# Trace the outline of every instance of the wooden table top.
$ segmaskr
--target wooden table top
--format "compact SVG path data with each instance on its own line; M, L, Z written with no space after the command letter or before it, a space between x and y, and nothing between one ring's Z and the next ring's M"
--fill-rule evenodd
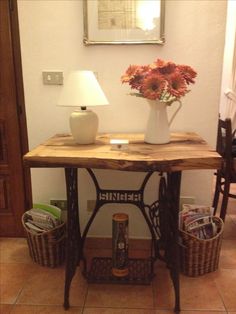
M214 149L211 149L205 141L195 133L172 133L170 143L159 145L145 144L143 134L98 134L95 144L87 145L82 145L76 144L72 137L67 134L56 135L29 152L24 157L24 162L25 166L38 168L43 167L55 168L56 167L68 167L102 169L109 169L129 171L161 171L166 172L197 169L220 169L221 157ZM125 150L113 150L110 143L110 139L129 139L129 144Z

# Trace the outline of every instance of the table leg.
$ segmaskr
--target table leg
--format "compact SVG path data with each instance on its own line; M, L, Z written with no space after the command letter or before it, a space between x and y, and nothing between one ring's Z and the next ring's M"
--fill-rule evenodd
M81 257L80 247L81 239L80 225L79 218L78 195L77 170L76 168L65 168L66 185L67 195L68 208L67 215L67 232L66 255L66 265L65 276L64 299L64 308L67 309L69 308L69 294L71 282L76 271L77 266L79 261Z
M178 245L179 237L178 227L179 215L179 204L180 192L181 176L181 172L180 171L167 174L167 199L168 213L169 219L168 217L169 227L167 233L167 244L166 248L167 254L167 262L170 269L170 275L173 283L175 294L175 312L180 312L180 296L179 275L179 271L180 267L179 262L179 243Z

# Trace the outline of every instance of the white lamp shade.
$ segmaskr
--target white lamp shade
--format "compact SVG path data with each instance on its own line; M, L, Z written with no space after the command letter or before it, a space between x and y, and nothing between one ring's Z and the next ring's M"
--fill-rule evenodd
M109 105L108 101L99 84L93 72L91 71L72 71L68 76L62 89L61 95L60 95L58 103L59 106L70 106L83 107L103 105Z
M76 110L71 114L70 119L70 126L72 135L75 141L79 144L91 144L95 142L97 132L98 128L98 118L96 114L90 110L87 110L87 107L91 106L108 105L108 101L99 84L93 72L91 71L72 71L68 76L62 89L61 94L59 98L58 105L62 106L66 106L81 107L81 110Z

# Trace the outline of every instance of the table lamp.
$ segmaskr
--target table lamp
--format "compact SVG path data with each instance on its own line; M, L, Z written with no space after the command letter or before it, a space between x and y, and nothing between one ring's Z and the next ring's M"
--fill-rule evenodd
M80 107L80 109L77 109L71 113L70 120L70 126L72 135L75 140L78 144L91 144L95 142L95 140L98 128L98 117L92 110L88 110L87 107L94 106L105 105L109 105L108 101L99 84L93 72L91 71L73 71L69 73L68 77L65 81L65 83L58 101L58 106L67 106Z

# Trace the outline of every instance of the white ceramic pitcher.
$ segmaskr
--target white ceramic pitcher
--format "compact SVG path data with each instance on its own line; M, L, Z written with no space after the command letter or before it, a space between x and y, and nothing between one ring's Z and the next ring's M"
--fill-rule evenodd
M169 103L158 101L160 100L151 100L147 99L148 102L150 107L149 116L147 122L146 130L144 140L146 143L153 144L162 144L169 143L170 141L170 128L169 128L175 117L182 105L183 104L179 101L178 100L179 105L168 122L167 108L168 104Z

